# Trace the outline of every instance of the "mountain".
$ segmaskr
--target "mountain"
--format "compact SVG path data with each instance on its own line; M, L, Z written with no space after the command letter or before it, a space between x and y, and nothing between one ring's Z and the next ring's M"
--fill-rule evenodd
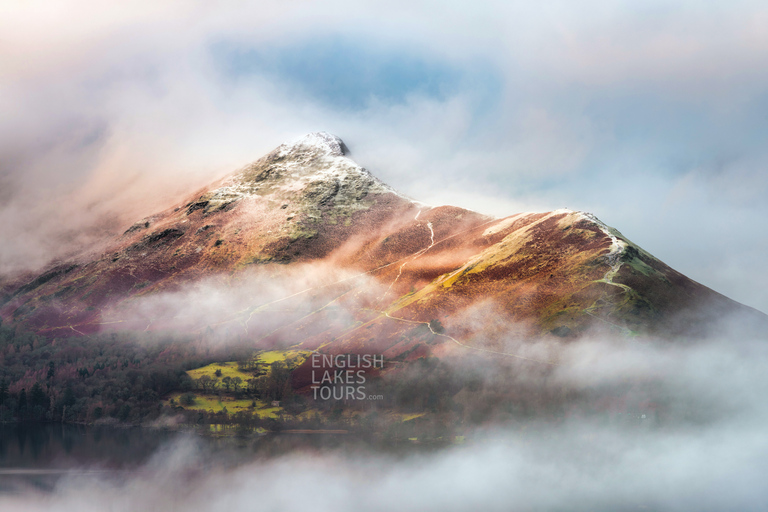
M2 287L2 319L49 337L83 335L106 330L150 330L179 329L249 340L259 347L295 345L333 353L380 352L391 358L409 358L467 348L503 353L509 341L548 337L574 339L583 333L607 331L624 335L646 334L695 338L713 334L724 316L765 331L768 317L683 276L589 213L567 210L518 214L498 219L453 206L430 207L403 196L351 160L344 142L328 133L313 133L274 151L168 209L140 220L115 236L104 255L57 263L36 276L17 280Z

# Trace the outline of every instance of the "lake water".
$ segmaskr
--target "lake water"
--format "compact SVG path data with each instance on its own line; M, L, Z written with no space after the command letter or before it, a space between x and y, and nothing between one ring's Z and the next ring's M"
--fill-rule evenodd
M394 457L411 454L415 451L432 451L439 446L414 445L408 442L386 443L371 437L358 435L326 435L301 433L258 436L207 436L148 428L123 428L104 426L87 426L52 424L0 424L0 495L17 494L33 491L51 491L63 477L72 478L123 479L142 471L148 466L164 464L168 454L191 450L195 454L191 458L201 463L200 468L232 468L244 463L299 453L357 453L363 451L383 451Z
M173 440L179 434L160 430L135 428L93 427L55 424L5 424L0 426L0 493L17 492L20 488L33 487L40 489L50 488L63 475L129 472L141 466L163 445Z

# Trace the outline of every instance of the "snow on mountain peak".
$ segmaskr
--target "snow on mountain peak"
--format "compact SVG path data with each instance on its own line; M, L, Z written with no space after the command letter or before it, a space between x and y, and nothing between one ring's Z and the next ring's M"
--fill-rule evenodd
M334 204L334 208L351 211L366 208L370 199L369 195L386 194L401 195L345 155L348 151L343 141L339 138L326 132L313 132L291 142L282 144L269 154L237 171L224 181L219 183L217 188L200 197L199 204L205 203L206 213L243 198L256 196L267 197L282 204L292 204L297 201L309 208L318 208Z
M280 147L281 153L290 153L300 149L306 149L326 154L332 156L343 156L348 153L348 149L342 140L336 136L326 132L312 132L288 144L284 144Z

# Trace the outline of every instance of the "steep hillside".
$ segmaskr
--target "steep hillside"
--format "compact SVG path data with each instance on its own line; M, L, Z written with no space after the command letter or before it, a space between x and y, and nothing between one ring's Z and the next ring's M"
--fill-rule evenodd
M107 330L151 330L174 329L211 332L252 340L255 346L294 345L336 353L376 350L394 359L469 347L504 354L509 340L551 336L568 339L595 329L630 335L638 333L697 336L709 333L721 315L740 315L765 326L766 316L732 301L673 270L588 213L565 210L542 213L520 213L500 220L456 207L429 207L402 196L349 159L341 139L319 132L279 147L275 151L168 209L137 222L120 235L99 259L61 262L33 279L18 280L3 287L2 318L48 336L82 335ZM164 309L158 297L178 297L202 283L220 293L239 297L215 318L203 311L206 301L191 300L183 323L178 310ZM243 293L248 282L259 283Z

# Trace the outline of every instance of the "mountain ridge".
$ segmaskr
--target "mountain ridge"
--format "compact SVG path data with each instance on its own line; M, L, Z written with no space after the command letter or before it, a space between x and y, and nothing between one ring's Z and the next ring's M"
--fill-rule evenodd
M523 339L550 336L569 339L598 328L629 335L645 334L704 336L713 324L713 315L738 313L765 323L765 315L739 304L676 272L591 214L565 209L541 213L521 213L498 219L453 206L429 207L403 196L348 158L347 146L337 137L319 131L282 146L173 206L137 222L115 238L108 251L96 258L65 262L26 281L6 285L0 316L50 336L86 334L109 328L175 328L171 318L129 322L125 313L143 300L180 291L207 279L229 282L245 279L257 267L281 282L303 265L325 266L327 274L366 276L366 283L353 286L349 276L322 286L330 302L343 305L349 317L346 325L316 313L308 317L286 313L283 328L268 321L269 329L254 326L254 305L238 304L230 321L213 322L256 342L277 345L301 344L314 349L336 344L334 350L360 350L374 347L396 358L422 342L402 342L408 321L427 324L438 319L447 331L480 346L503 345L506 334L473 325L468 312L479 308L512 326ZM348 325L368 324L366 337Z

